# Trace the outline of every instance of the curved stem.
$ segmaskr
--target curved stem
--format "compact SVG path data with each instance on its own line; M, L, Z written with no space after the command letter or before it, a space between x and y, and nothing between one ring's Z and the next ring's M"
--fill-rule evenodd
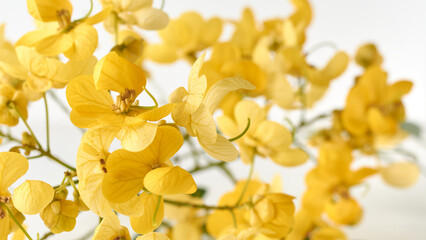
M321 42L315 45L309 49L307 50L305 54L308 55L314 52L319 49L323 48L324 47L330 47L334 49L336 51L337 51L337 47L335 43L328 41L324 41L326 42Z
M46 95L44 92L43 94L45 109L46 126L46 128L47 150L45 151L50 152L50 137L49 120L49 114L47 100Z
M248 120L248 122L245 128L242 133L241 133L237 136L233 138L229 139L227 139L231 142L235 141L239 139L245 135L249 129L251 122L250 118L246 119Z
M158 196L157 204L155 210L154 214L153 215L152 224L154 227L157 226L156 218L161 204L162 198L162 196Z
M242 201L247 190L253 174L254 168L254 157L253 160L250 166L250 168L248 176L242 191L240 196L238 200L235 205L236 206L238 206L241 202Z
M90 0L90 8L88 13L82 18L80 19L83 20L89 17L93 9L93 0Z
M7 211L9 215L18 227L19 227L29 240L33 240L26 230L25 229L19 222L15 217L7 205L2 202L0 202L0 206L5 208Z
M234 228L237 229L237 221L235 213L234 213L233 209L228 210L230 211L233 221Z
M144 88L144 89L146 92L154 102L155 106L156 109L158 107L158 103L154 96L149 92L147 88Z
M165 5L165 0L162 0L162 2L160 8L162 11L164 9Z

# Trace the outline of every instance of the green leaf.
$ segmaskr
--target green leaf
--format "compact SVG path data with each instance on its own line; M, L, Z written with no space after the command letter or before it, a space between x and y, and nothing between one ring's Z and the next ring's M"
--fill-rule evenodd
M411 134L418 138L421 136L422 130L420 126L415 123L409 122L402 122L404 123L400 123L400 127L405 131L406 131Z

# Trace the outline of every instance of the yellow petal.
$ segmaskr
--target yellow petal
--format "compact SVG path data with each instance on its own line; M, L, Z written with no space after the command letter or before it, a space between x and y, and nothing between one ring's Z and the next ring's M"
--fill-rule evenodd
M349 57L345 52L339 51L330 60L322 71L327 77L329 79L333 79L337 77L342 74L347 67L349 61Z
M137 237L136 240L170 240L170 238L166 235L162 233L154 232L150 232L152 233L145 234L142 236Z
M203 102L207 107L209 111L213 114L216 109L222 100L229 92L234 91L239 89L250 90L254 90L255 88L256 87L249 82L245 80L237 78L226 78L214 84L208 91L203 101Z
M138 125L123 126L119 132L116 137L121 141L121 144L124 149L135 152L141 151L150 145L154 139L158 126L159 125L152 123L146 122Z
M92 75L94 67L97 61L96 57L92 56L83 60L71 60L66 63L59 66L57 74L54 76L54 80L57 81L64 83L67 83L73 79L81 75Z
M92 173L84 177L79 175L80 181L78 185L79 194L88 208L96 214L101 217L105 217L112 214L112 209L108 201L104 196L102 190L102 184L104 176L104 173Z
M15 207L21 212L28 215L33 215L37 214L43 210L53 199L54 195L54 189L48 184L44 182L35 180L27 180L17 188L14 191L12 199Z
M217 138L217 134L215 122L212 115L204 104L201 104L198 109L194 112L192 113L191 118L191 127L194 133L200 141L201 141L206 144L211 144L215 143Z
M56 34L57 32L56 30L50 29L44 29L40 30L37 30L29 32L22 36L15 44L16 46L20 46L21 45L35 47L37 44L38 43L48 37Z
M268 120L264 120L253 131L253 137L257 139L261 142L268 147L280 150L289 146L292 142L292 136L289 130L280 124L276 122Z
M398 163L393 163L388 166L384 167L380 169L380 174L384 181L390 185L395 187L404 188L409 187L415 184L419 177L420 171L419 167L415 164L408 162L396 162Z
M137 116L139 118L149 121L158 121L164 118L170 114L174 108L176 104L174 103L170 103L159 107L142 113Z
M6 189L27 172L29 165L28 161L25 157L18 153L12 152L1 152L0 155L0 194L5 193Z
M98 35L96 29L92 26L88 24L82 23L73 28L68 34L72 37L73 44L68 50L64 51L65 56L70 59L79 60L83 60L92 56L97 47L98 43Z
M123 58L119 56L114 52L110 52L97 63L95 67L94 75L95 85L97 89L117 91L115 92L124 93L126 88L130 90L136 90L136 96L142 92L143 88L146 84L146 78L143 70L139 67Z
M131 225L134 231L141 234L146 234L156 229L161 223L164 217L164 203L161 196L158 196L154 194L150 194L143 192L140 196L142 202L145 207L143 215L139 217L131 217L130 219ZM154 220L154 211L158 207L158 211ZM157 206L157 204L160 197L160 204L161 205Z
M178 59L177 50L175 47L169 45L163 44L149 44L144 50L144 55L146 58L156 62L163 63L171 63L177 60Z
M367 115L367 119L371 129L374 133L383 134L395 134L398 126L396 120L389 116L384 115L378 108L373 107L368 110Z
M144 181L144 185L147 190L151 192L159 195L182 194L190 194L194 193L197 189L196 184L190 173L186 171L178 166L173 167L165 167L157 168L151 171L145 176Z
M68 102L72 109L71 116L71 120L76 126L81 127L88 127L97 122L100 117L110 114L113 114L111 107L113 103L111 95L106 91L99 91L95 89L95 88L92 76L80 76L71 81L68 85L66 92Z
M37 43L36 48L37 52L38 52L43 55L50 56L54 56L58 55L67 51L73 47L73 39L70 34L60 32L54 35L47 36L47 37L42 39L41 41Z
M300 165L304 163L309 159L309 155L301 149L297 148L298 149L290 149L284 150L270 156L273 161L283 166L291 167Z
M217 121L220 131L224 133L224 135L225 135L231 138L234 137L235 137L242 133L240 132L238 127L233 119L229 117L224 115L225 116L221 116L217 117L216 121Z
M142 28L148 30L158 30L163 28L167 26L169 19L168 15L163 11L159 9L151 8L142 8L141 10L134 12L134 16L135 16L137 21L137 25Z
M199 142L200 145L207 154L216 159L223 161L232 161L238 158L238 152L234 145L227 139L221 135L217 134L217 139L215 143L211 144L206 144L200 141Z
M92 240L116 239L120 239L129 240L131 239L129 232L127 228L121 226L118 218L116 214L112 214L102 219L102 221L96 229L93 237Z
M149 152L144 151L136 153L127 151L123 149L114 151L108 158L107 165L107 172L103 180L102 189L104 196L110 201L116 203L122 203L128 201L140 191L143 189L143 179L148 171L152 170L150 160L154 158Z
M117 212L124 215L131 217L138 217L142 215L143 215L144 209L145 208L144 203L141 197L134 195L131 199L125 202L121 203L115 203L109 202L110 206Z
M58 12L63 11L67 11L71 17L72 13L72 7L71 3L67 0L27 0L27 5L28 11L32 17L43 22L56 21L58 20Z
M146 150L151 152L154 157L160 162L164 162L164 161L168 160L176 154L183 144L183 138L180 132L176 127L164 125L164 126L159 126L154 140L151 144Z
M188 80L188 94L186 103L185 108L185 112L189 114L193 113L198 107L201 103L203 99L207 86L207 78L203 75L199 76L200 71L204 61L205 53L203 53L196 61L193 65L190 72Z
M411 91L413 84L412 82L408 81L398 81L390 86L387 91L386 96L386 103L393 103L397 101L401 100L402 96L406 95L407 94Z
M243 100L239 102L238 102L234 110L234 116L237 123L240 129L244 129L246 127L248 120L248 118L250 118L251 124L248 133L251 133L256 127L259 124L266 119L266 111L259 106L258 104L253 101L247 100Z
M90 17L85 20L85 23L90 25L94 25L101 22L106 19L111 12L111 11L113 7L109 5L110 6L107 6L101 11L94 15Z
M223 24L221 19L216 17L214 17L206 21L206 22L203 29L202 30L201 35L200 33L202 43L206 45L206 46L210 46L216 42L220 36L222 32L222 26Z

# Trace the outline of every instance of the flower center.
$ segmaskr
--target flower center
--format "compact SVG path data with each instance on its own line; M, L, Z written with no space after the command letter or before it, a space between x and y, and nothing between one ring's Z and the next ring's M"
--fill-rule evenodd
M124 93L122 93L119 95L118 95L116 99L116 103L112 105L112 110L117 113L124 113L128 112L133 103L137 104L139 102L137 101L135 102L136 97L136 93L135 90L130 90L126 88Z
M11 197L5 196L0 196L0 202L7 204L11 202Z
M59 24L60 28L61 29L65 29L71 22L71 16L69 11L64 9L57 11L57 20Z

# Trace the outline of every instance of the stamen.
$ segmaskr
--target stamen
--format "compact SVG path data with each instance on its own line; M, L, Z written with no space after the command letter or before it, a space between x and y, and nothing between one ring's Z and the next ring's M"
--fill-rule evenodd
M7 204L11 202L11 197L4 196L0 196L0 202Z
M69 11L64 9L57 11L57 20L59 24L61 30L67 27L71 22L71 16Z
M6 214L4 210L0 207L0 219L1 219L5 218Z
M122 93L116 97L116 103L112 105L112 110L117 113L125 113L129 111L129 110L136 98L136 94L135 90L130 90L126 88L124 93Z

